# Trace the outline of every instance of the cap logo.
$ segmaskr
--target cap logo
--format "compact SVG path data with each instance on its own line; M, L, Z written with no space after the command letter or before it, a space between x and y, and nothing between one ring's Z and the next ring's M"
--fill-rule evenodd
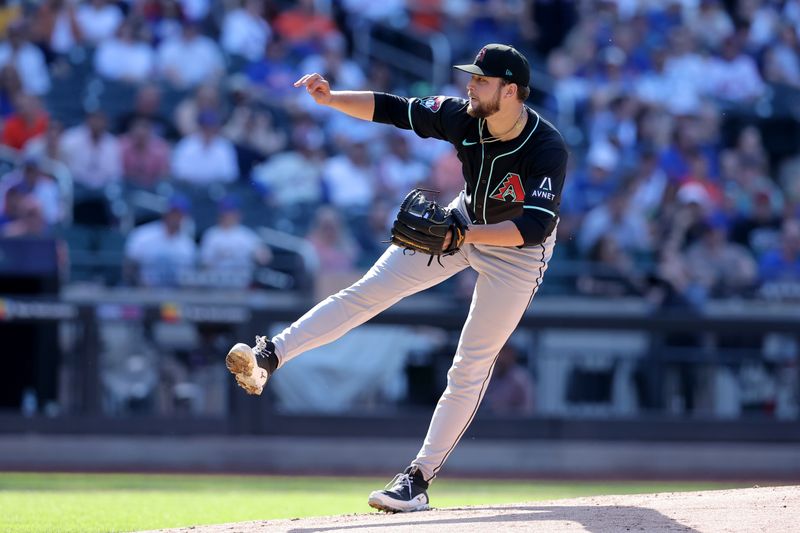
M507 76L513 76L513 74L511 70L510 69L506 69L505 74Z
M486 52L486 48L484 46L478 53L475 59L475 63L481 62L484 58Z

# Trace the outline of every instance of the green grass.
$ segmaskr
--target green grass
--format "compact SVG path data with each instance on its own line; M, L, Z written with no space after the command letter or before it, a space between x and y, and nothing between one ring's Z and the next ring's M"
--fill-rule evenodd
M383 486L387 480L365 478L259 477L199 475L69 474L0 473L0 530L4 533L52 532L65 533L118 532L243 521L372 512L365 502L370 491ZM471 482L464 479L436 481L430 492L433 506L440 507L519 502L593 495L713 489L735 487L731 484L689 483L489 481Z

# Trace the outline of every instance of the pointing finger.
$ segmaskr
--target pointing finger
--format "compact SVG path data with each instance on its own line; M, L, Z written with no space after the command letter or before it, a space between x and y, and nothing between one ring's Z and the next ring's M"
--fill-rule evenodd
M319 74L315 73L311 73L313 74L308 74L304 75L301 79L295 82L294 86L298 87L303 85L308 86L310 82L323 78Z

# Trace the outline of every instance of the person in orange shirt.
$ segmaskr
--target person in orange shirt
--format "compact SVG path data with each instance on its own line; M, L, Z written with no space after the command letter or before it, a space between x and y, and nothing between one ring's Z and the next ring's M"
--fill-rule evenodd
M40 101L34 96L22 93L15 98L15 111L5 122L0 142L20 151L30 139L42 134L47 130L49 118L46 112L42 107Z
M334 21L324 13L316 10L313 0L301 0L296 8L284 11L274 19L273 27L277 34L292 47L310 46L315 38L321 39L337 31Z

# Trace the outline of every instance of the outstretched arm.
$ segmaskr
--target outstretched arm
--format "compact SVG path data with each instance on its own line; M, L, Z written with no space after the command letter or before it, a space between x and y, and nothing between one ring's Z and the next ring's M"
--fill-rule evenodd
M503 221L495 224L474 224L469 226L469 230L465 236L465 243L476 244L484 244L510 247L524 245L524 240L516 225L510 221ZM452 235L448 233L445 237L443 245L443 249L447 249L452 239Z
M359 119L373 121L375 105L373 91L331 91L329 82L317 73L305 75L294 83L295 87L305 87L317 104L327 106Z

